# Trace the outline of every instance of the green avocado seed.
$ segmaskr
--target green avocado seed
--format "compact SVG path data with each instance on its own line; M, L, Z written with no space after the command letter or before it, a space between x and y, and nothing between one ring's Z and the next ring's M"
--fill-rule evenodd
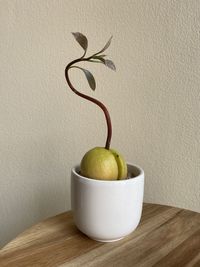
M116 151L112 149L107 149L100 147L95 147L87 152L84 156L81 162L80 168L80 172L83 176L94 179L103 180L121 180L126 178L127 176L127 167L126 163L121 155Z

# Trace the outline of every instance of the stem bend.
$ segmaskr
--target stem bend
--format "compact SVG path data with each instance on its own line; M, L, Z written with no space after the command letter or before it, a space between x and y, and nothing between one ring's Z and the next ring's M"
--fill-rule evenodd
M110 115L105 105L98 100L94 98L82 93L75 89L70 80L68 72L71 66L76 63L83 61L89 61L92 57L85 58L81 57L81 58L74 60L68 64L65 70L65 77L68 84L72 91L79 96L95 104L101 108L104 113L107 125L107 137L106 141L105 148L109 150L110 148L111 139L112 135L112 127Z

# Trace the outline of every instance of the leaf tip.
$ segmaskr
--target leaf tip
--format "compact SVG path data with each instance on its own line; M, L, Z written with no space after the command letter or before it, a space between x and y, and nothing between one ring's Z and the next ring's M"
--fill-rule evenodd
M85 51L86 52L88 45L88 41L86 37L86 36L79 32L71 32L74 37L79 44Z
M116 67L114 63L113 62L113 61L107 59L106 58L105 63L106 66L114 71L116 71Z

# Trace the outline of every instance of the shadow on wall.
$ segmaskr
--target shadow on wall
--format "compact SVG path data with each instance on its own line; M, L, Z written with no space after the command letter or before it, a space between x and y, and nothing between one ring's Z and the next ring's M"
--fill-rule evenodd
M46 139L38 141L34 143L26 140L20 147L15 147L15 158L19 166L17 174L16 171L16 161L13 170L15 169L15 173L12 172L12 165L14 158L12 158L10 162L9 179L13 179L7 183L9 185L7 189L2 190L2 194L1 197L2 201L0 204L2 212L1 211L0 226L0 246L3 246L19 234L32 225L46 218L65 211L70 208L70 187L68 186L70 178L70 174L67 178L66 167L61 160L60 153L63 153L55 145L55 140Z

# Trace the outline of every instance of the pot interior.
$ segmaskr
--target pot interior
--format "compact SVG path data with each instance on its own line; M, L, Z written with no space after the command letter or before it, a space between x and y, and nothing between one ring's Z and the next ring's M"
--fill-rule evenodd
M125 179L129 179L134 178L140 175L141 175L142 171L140 167L127 163L128 173L128 177ZM80 175L81 175L80 170L80 166L76 166L75 169L76 173Z

